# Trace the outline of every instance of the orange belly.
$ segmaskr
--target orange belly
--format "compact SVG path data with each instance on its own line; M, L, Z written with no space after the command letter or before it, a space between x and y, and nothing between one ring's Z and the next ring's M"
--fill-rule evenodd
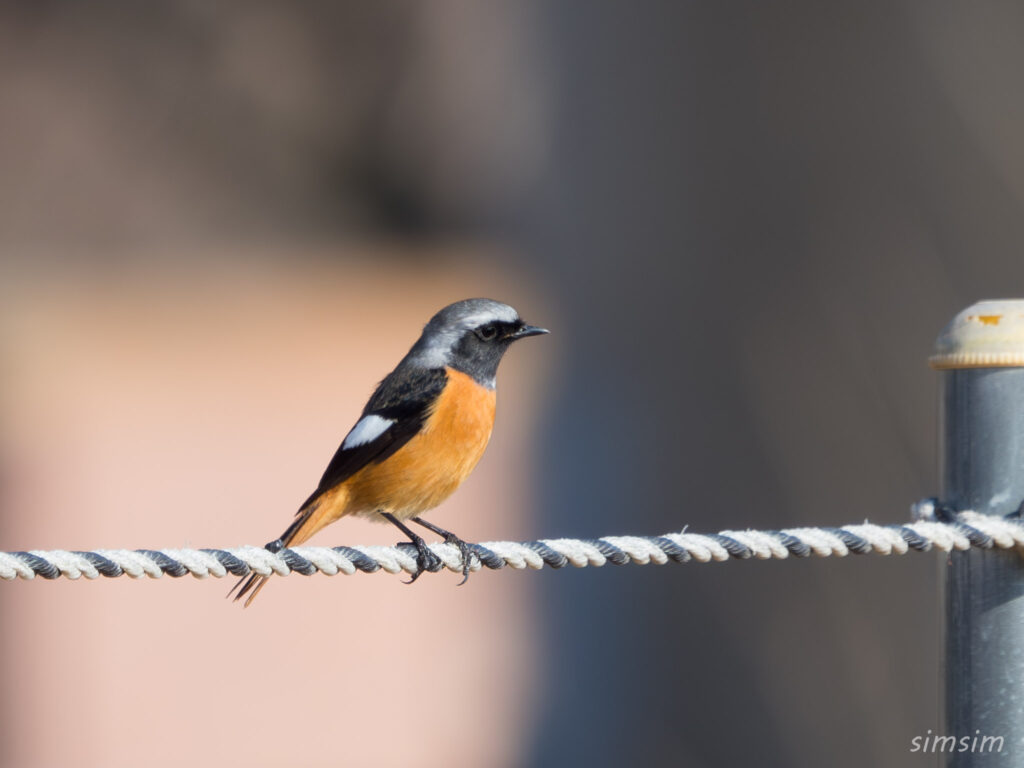
M448 382L419 433L384 462L370 464L346 481L348 493L344 514L370 514L380 511L389 512L402 519L418 515L438 505L454 492L476 466L486 447L492 430L496 404L495 391L479 385L469 375L447 368Z

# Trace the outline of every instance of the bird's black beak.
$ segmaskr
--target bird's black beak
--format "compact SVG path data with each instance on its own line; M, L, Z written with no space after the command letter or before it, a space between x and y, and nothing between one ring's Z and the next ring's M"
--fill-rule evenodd
M550 332L546 329L528 325L524 325L512 333L509 338L512 340L516 340L527 337L532 336L547 334Z

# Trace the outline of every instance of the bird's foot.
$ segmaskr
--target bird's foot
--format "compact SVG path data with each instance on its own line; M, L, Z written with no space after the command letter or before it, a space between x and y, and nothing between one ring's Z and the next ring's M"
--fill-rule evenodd
M469 545L463 540L454 534L427 521L420 517L413 517L412 521L426 528L443 537L445 542L458 547L462 563L462 570L463 578L457 586L460 586L467 581L472 561L472 551Z
M413 536L411 542L417 551L416 561L418 569L405 584L413 584L425 571L436 572L444 566L441 560L435 553L431 551L422 537L417 536Z
M456 546L459 550L462 563L462 579L456 586L462 586L468 579L472 559L472 552L469 545L463 540L454 534L449 532L444 535L444 541L449 544Z

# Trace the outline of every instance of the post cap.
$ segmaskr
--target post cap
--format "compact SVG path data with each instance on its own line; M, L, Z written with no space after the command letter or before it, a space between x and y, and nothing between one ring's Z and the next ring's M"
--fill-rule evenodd
M929 366L937 370L988 367L1024 367L1024 300L986 300L978 302L957 314L939 336L936 342L934 355L929 358Z

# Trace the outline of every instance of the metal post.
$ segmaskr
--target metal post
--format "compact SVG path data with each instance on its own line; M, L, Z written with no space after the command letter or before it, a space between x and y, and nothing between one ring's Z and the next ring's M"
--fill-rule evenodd
M941 371L940 449L942 500L958 511L969 510L1000 516L1016 513L1024 498L1024 301L983 301L961 312L939 338L931 365ZM948 766L992 765L992 752L1001 752L999 764L1024 766L1024 559L1015 551L975 550L952 553L946 572L946 667L945 671L946 737L954 736L957 742L942 749Z

